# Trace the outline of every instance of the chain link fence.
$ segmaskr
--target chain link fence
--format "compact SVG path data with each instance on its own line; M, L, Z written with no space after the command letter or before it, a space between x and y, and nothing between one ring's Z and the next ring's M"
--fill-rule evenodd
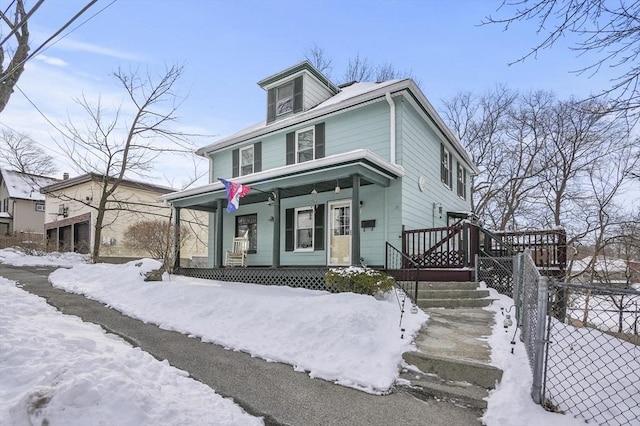
M521 339L525 346L533 374L532 399L547 409L581 417L590 423L612 425L640 425L640 339L638 335L640 312L640 291L618 288L574 285L557 282L541 275L528 252L515 256L513 276L513 296L518 324L521 328Z
M507 257L476 257L476 280L479 282L484 282L488 287L496 289L500 293L512 297L513 289L513 284L514 256Z

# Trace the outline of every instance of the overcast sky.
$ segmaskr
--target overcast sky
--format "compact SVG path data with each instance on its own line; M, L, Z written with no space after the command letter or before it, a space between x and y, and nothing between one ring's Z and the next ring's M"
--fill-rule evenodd
M571 73L590 62L588 57L579 58L565 47L570 43L564 41L521 64L507 65L527 53L538 39L534 23L521 23L505 32L499 25L479 25L489 14L498 16L501 0L403 1L247 1L172 0L100 0L58 39L28 63L18 86L51 122L60 123L70 117L77 124L83 120L73 99L83 95L95 100L100 95L105 106L118 106L122 95L110 74L119 67L161 72L166 65L184 64L185 70L179 89L186 99L179 112L182 126L190 131L214 136L195 143L202 146L263 120L266 114L266 94L256 83L263 78L299 62L314 44L322 48L333 62L329 76L336 83L342 82L349 59L359 55L374 65L389 63L397 70L410 72L436 108L440 109L442 99L450 98L460 91L483 92L501 83L522 91L542 89L555 91L559 97L584 96L597 92L607 85L610 77L603 73L592 76ZM56 131L22 94L16 91L0 118L0 125L28 134L53 153L58 152L55 143ZM82 8L89 0L46 0L30 20L31 46L34 50ZM158 183L164 183L162 175L179 175L183 173L175 164L157 172ZM61 157L60 170L75 174L68 163ZM36 0L25 0L30 9Z

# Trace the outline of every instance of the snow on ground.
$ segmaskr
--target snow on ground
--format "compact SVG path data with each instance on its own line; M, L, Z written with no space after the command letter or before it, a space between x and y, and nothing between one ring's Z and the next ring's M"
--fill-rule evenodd
M262 419L248 415L235 403L218 395L209 387L187 377L187 373L158 360L95 325L82 322L78 317L61 314L43 299L18 288L14 282L0 276L0 378L0 424L5 425L155 425L160 424L183 425L201 424L204 419L215 419L215 425L263 425Z
M290 364L298 371L307 371L311 377L320 378L373 393L384 393L390 389L398 375L398 364L402 362L402 354L411 349L411 336L417 333L428 317L423 312L404 315L403 325L409 338L402 339L399 327L400 309L395 293L391 293L383 300L351 293L332 294L328 292L281 286L272 286L205 280L176 276L161 282L144 282L142 274L161 265L157 261L146 259L121 265L102 264L90 265L77 265L71 269L57 269L49 278L54 286L98 300L131 317L232 349L249 353L253 356L272 361Z
M89 260L89 256L77 253L68 252L64 253L53 252L44 254L41 256L37 256L25 255L24 251L16 248L8 248L0 250L0 263L10 264L16 266L50 266L71 267L80 263L87 263Z
M287 363L316 377L375 393L387 391L397 376L401 354L411 348L410 338L428 318L421 310L416 314L405 313L403 324L406 331L404 340L400 339L398 299L392 294L384 300L349 293L337 294L285 287L220 282L165 275L164 282L143 282L141 274L160 265L149 259L121 265L75 263L73 269L59 269L49 277L55 286L98 300L130 316L237 350L265 359ZM506 332L502 325L502 312L511 308L513 300L490 289L492 299L497 299L489 309L495 311L497 322L488 341L492 349L492 363L504 371L502 382L489 395L488 408L482 419L488 426L511 424L537 426L541 424L562 426L585 425L582 421L569 416L550 413L532 402L530 395L532 377L524 347L516 333L514 346L510 344L515 331L511 326ZM44 371L64 371L81 349L86 358L83 365L92 366L85 372L78 371L79 376L88 375L97 365L110 365L106 378L121 372L127 377L133 373L154 378L156 369L141 351L127 348L137 354L123 361L102 362L105 350L89 350L84 342L85 333L70 327L55 331L51 343L40 344L50 335L43 325L30 328L29 334L21 337L22 365L39 366L43 346L61 347L55 358L57 364L43 367ZM33 384L22 386L17 378L4 385L2 401L13 395L36 395L41 386L48 390L52 385ZM13 312L12 317L22 317L25 322L47 307L39 303L32 309ZM0 250L0 262L16 264L41 264L31 258L10 260L5 250ZM154 415L153 401L144 401L138 407L140 416ZM140 393L149 393L159 385L135 378ZM92 382L103 388L104 378L89 378L77 384L88 388ZM0 337L7 333L3 320L0 324ZM1 305L14 303L3 296L0 300ZM68 399L58 406L61 410L73 401ZM114 403L111 415L118 412ZM72 383L66 385L72 393ZM150 375L146 368L154 368Z
M533 378L524 344L520 340L520 329L515 330L515 319L512 326L504 328L504 320L508 314L515 318L514 300L498 293L495 289L487 288L490 293L490 298L496 300L487 309L495 313L496 322L488 341L491 348L491 364L503 370L503 377L496 389L491 391L487 403L488 407L481 420L488 426L508 425L515 424L522 426L570 426L585 425L584 420L574 418L570 415L562 415L546 411L540 406L534 403L530 395ZM515 340L515 344L510 343Z

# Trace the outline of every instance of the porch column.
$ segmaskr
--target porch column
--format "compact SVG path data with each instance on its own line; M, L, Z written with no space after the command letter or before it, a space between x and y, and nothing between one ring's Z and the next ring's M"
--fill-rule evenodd
M351 265L357 266L361 264L360 257L361 257L360 250L360 197L359 193L360 185L360 175L352 175L353 182L352 189L352 226L351 230L352 236Z
M180 255L181 257L180 248L180 208L174 206L174 263L173 267L174 271L180 267Z
M280 267L280 237L281 239L280 230L280 189L276 187L273 191L275 196L273 202L273 235L272 258L272 267Z
M216 245L215 243L214 267L221 267L223 264L223 199L216 199L216 216L215 237Z

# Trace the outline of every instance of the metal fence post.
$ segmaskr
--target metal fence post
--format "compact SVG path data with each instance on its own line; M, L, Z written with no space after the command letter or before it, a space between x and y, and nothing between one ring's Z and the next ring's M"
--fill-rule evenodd
M549 282L547 277L540 277L538 285L536 327L535 334L534 349L533 382L531 394L532 398L536 404L542 405L543 398L542 389L544 374L545 340L546 335L547 313L549 294Z

